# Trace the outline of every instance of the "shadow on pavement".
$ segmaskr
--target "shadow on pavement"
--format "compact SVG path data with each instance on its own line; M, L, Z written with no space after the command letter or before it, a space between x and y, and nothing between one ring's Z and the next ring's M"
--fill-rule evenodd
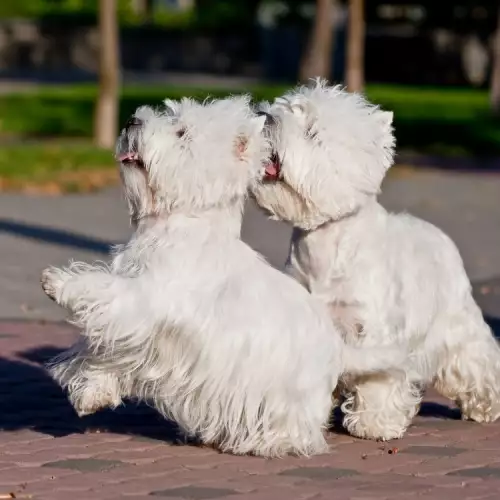
M455 407L450 407L443 404L434 402L424 401L421 405L420 410L418 414L419 417L430 418L442 420L461 420L461 413L459 409ZM454 404L451 401L450 404Z
M18 354L28 362L0 358L0 400L1 404L0 421L0 430L11 431L30 429L59 438L71 434L101 431L131 435L143 438L163 441L173 444L195 444L184 437L176 426L163 418L153 410L145 405L128 404L114 411L104 411L82 418L77 416L60 387L50 378L43 366L45 362L62 351L59 347L46 346L23 352Z
M57 437L78 433L101 431L138 436L145 438L154 439L174 444L198 444L194 441L186 439L174 424L165 420L155 411L145 405L132 403L127 404L114 411L106 410L84 418L79 418L67 400L65 394L56 383L52 381L43 367L44 363L62 351L58 348L49 346L21 352L20 356L31 363L0 359L0 398L3 410L0 414L0 429L10 431L28 428ZM460 411L438 403L424 402L418 416L439 419L460 420ZM346 434L342 424L342 413L338 407L334 412L330 429L333 433Z
M14 235L48 243L90 251L108 254L111 247L114 243L62 230L21 222L0 218L0 232L10 233Z
M21 360L16 360L0 358L0 430L13 431L24 429L30 429L57 437L78 433L102 431L124 434L163 441L173 444L198 444L194 441L186 439L174 423L167 421L152 409L142 404L129 403L114 411L108 410L83 418L77 416L60 387L49 377L43 366L50 359L61 352L61 348L53 346L42 346L18 353ZM460 420L460 413L450 401L450 405L427 401L421 405L419 417L443 420ZM341 414L338 407L333 416L331 430L336 433L344 433ZM500 318L487 317L486 319L499 339L500 336Z

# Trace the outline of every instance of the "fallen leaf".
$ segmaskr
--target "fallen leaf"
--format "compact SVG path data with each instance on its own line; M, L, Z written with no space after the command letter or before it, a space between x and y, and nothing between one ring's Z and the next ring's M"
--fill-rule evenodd
M1 494L0 495L0 500L17 499L29 499L33 498L32 495L18 494L17 494L13 492L9 492L11 493Z

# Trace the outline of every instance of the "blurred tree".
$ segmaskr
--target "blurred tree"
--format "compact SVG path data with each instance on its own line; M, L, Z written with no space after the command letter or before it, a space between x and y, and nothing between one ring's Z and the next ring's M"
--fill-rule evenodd
M496 116L500 116L500 6L498 6L497 21L497 26L494 40L493 51L493 65L491 81L491 89L490 93L491 107L493 112Z
M207 29L215 29L219 30L251 27L255 24L256 14L261 0L194 0L195 18L199 27Z
M141 18L145 23L150 24L153 22L154 16L154 0L132 0L132 8L135 14Z
M362 92L364 87L364 61L365 37L364 0L349 0L348 25L347 51L346 64L346 81L348 90L352 92Z
M316 0L316 8L314 21L308 46L301 62L299 78L304 82L311 78L318 77L329 78L332 71L332 60L334 36L334 30L333 15L337 8L337 0Z
M113 148L116 140L118 122L119 64L117 0L99 0L99 34L100 38L99 67L99 92L95 111L94 134L94 139L97 145L104 148Z

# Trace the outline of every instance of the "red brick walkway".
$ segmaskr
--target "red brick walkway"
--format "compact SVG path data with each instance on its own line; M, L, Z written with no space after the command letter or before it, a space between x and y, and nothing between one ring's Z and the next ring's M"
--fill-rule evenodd
M429 393L419 417L403 440L386 444L358 440L345 435L332 433L329 440L332 448L330 454L309 459L288 458L272 461L249 457L235 457L180 442L173 427L146 408L132 406L82 419L76 417L59 388L52 383L40 365L43 361L71 343L75 333L68 326L48 323L2 322L0 328L0 498L26 498L56 500L145 499L150 496L177 499L274 500L287 499L321 499L350 500L423 498L433 500L500 499L500 424L482 425L459 421L456 411L448 409L448 403Z

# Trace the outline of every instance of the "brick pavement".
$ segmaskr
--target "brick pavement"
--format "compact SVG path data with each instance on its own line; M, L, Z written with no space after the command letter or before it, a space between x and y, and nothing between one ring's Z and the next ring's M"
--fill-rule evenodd
M354 439L337 430L330 433L331 453L322 456L274 460L226 455L185 442L175 428L146 407L129 405L118 410L78 419L61 391L48 377L41 366L44 361L71 343L76 334L69 325L55 322L2 321L0 329L0 499L9 497L54 500L144 499L148 498L252 500L304 499L369 500L410 498L435 500L500 499L500 424L484 425L461 421L457 412L435 394L429 394L420 414L404 439L386 444Z
M125 211L116 189L95 194L49 199L11 195L0 195L0 248L3 262L0 271L0 391L0 500L11 497L56 500L144 499L148 498L254 500L307 499L365 500L397 499L463 500L500 499L500 424L482 425L461 421L450 403L429 392L419 416L403 440L385 445L351 438L338 431L330 433L331 453L307 459L289 458L271 461L249 457L235 457L185 443L177 430L146 407L132 405L78 420L59 388L52 383L41 366L44 361L71 343L76 333L66 324L53 321L62 318L62 312L43 296L38 283L39 272L46 264L61 264L71 258L87 260L103 257L107 244L125 239L129 231ZM500 246L500 206L498 199L500 176L426 172L417 175L393 177L385 184L383 201L390 209L406 209L440 225L456 240L475 284L477 297L492 326L500 332L500 288L498 250ZM289 230L285 225L267 222L250 206L243 228L243 237L277 266L283 262L288 246Z

